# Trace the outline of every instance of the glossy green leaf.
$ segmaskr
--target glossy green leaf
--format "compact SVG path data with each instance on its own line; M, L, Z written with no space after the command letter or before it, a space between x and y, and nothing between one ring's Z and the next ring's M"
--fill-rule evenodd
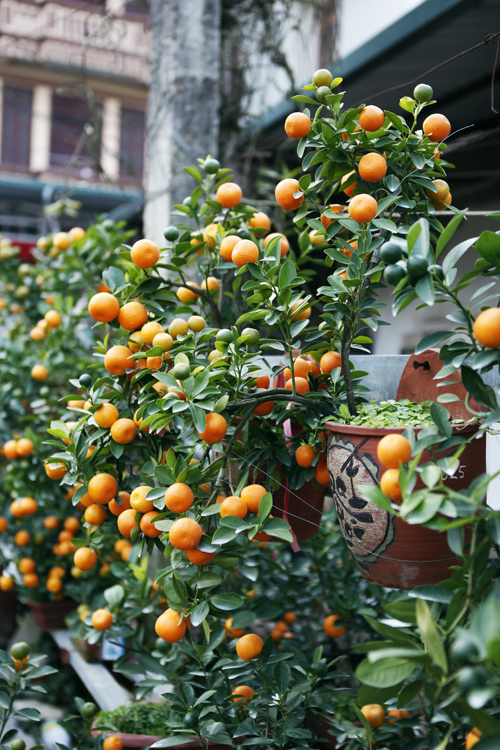
M415 663L407 659L395 658L389 658L372 664L367 660L362 661L356 669L356 676L359 681L370 686L384 688L399 684L408 677L413 671L415 667Z
M420 636L429 654L435 663L441 670L444 674L448 674L448 664L445 650L435 623L428 605L426 601L419 598L416 603L416 610L417 622L420 632Z

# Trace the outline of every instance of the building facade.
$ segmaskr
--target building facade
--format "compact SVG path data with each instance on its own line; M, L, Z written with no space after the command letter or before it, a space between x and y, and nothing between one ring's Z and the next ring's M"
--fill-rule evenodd
M43 211L44 205L68 198L82 203L78 223L89 223L96 213L113 212L129 217L141 210L144 161L145 128L149 69L149 15L147 2L111 0L90 2L75 0L0 0L0 231L26 241L49 229ZM73 221L63 215L57 221L64 228Z

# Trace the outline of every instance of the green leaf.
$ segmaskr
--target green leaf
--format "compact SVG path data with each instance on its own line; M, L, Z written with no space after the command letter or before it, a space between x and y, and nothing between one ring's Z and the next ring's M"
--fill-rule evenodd
M249 610L244 610L246 611L241 611L235 614L233 619L232 626L233 629L241 628L245 628L251 626L255 621L256 617L255 613Z
M483 738L474 746L474 750L498 750L500 747L500 733L496 733L498 734L488 736Z
M267 492L261 499L259 505L259 509L258 516L259 524L263 524L266 520L270 514L273 506L273 501L271 492Z
M105 270L102 275L105 282L108 286L112 293L116 289L124 287L127 283L124 275L121 270L114 266L111 266Z
M438 240L436 247L435 254L435 258L437 259L447 244L454 234L467 212L463 211L454 216L449 222L441 234Z
M281 529L270 529L272 530L266 530L267 534L268 533L272 536L292 544L293 540L293 536L289 530Z
M423 680L418 680L405 686L398 695L397 708L403 708L407 705L413 701L418 694L423 688L425 684Z
M386 177L384 181L389 191L395 193L400 187L400 181L396 175L391 174Z
M448 589L441 586L427 585L422 585L408 592L409 597L417 599L417 598L429 601L442 603L443 604L449 604L453 598L453 593Z
M211 597L211 604L218 609L226 611L234 610L240 608L244 603L244 598L238 594L232 593L226 593Z
M411 660L399 658L389 658L372 664L367 659L361 662L357 668L355 673L358 680L363 683L373 687L387 688L398 684L410 676L416 666Z
M382 704L395 697L398 693L400 685L392 686L391 687L382 689L378 688L374 688L367 685L361 685L358 692L357 701L358 706L362 706L371 703L375 703Z
M433 333L426 336L420 341L415 349L415 354L419 354L424 351L435 346L451 336L454 335L454 331L438 331Z
M352 707L356 713L362 724L368 736L369 746L371 746L372 739L373 735L372 729L369 723L364 715L358 707L354 704L352 704Z
M399 102L399 106L404 110L410 113L413 113L417 104L415 100L407 96L403 96Z
M367 484L365 485L360 485L359 488L362 497L375 504L387 512L392 513L392 505L389 499L382 491L378 485Z
M249 320L258 320L266 317L268 310L255 310L244 314L240 316L236 322L236 325L238 325Z
M190 402L189 409L193 418L194 426L198 433L204 433L206 426L206 414L205 410L194 404Z
M193 740L192 736L171 736L160 740L151 745L152 748L175 747L182 745L190 743L192 744Z
M416 604L416 610L417 622L420 632L420 636L429 654L435 663L441 670L444 674L448 674L448 664L445 650L440 638L438 629L433 619L429 606L425 600L418 598Z
M203 178L201 174L197 168L188 166L189 167L184 167L184 171L191 176L198 182L201 183L203 182Z
M447 409L443 406L434 402L430 406L430 415L435 425L446 437L451 438L452 436L452 426L450 420L450 414Z
M463 549L465 533L464 526L450 529L447 532L447 537L448 545L453 552L458 555L463 555Z
M384 609L389 616L404 622L411 624L416 625L415 602L409 601L397 601L391 602L385 605Z
M489 385L485 384L480 374L467 365L462 365L461 372L462 378L462 382L467 391L471 394L480 405L493 409L497 409L498 405L494 389Z
M489 535L492 540L497 546L500 545L500 517L496 516L495 517L489 518L487 522L487 530Z
M477 241L476 247L480 255L492 264L496 265L500 254L500 235L498 235L494 232L487 230L482 232Z
M284 661L280 661L275 665L273 673L274 678L280 695L283 695L286 691L288 687L291 675L291 671L289 665Z
M222 582L221 576L211 571L205 571L201 573L197 581L198 589L202 589L220 585Z
M409 635L403 632L398 628L394 628L366 615L364 616L369 625L379 634L388 639L401 642L415 647L416 645L415 640Z
M401 132L408 133L409 131L407 126L402 117L391 112L385 111L386 116L397 129Z
M396 224L390 220L386 219L374 219L372 222L373 225L381 229L383 229L392 233L397 233L398 229Z
M208 615L209 611L209 604L205 601L199 603L193 611L190 616L192 625L195 627L202 623Z
M432 278L430 274L426 274L417 280L417 284L416 282L415 290L420 299L425 302L428 306L432 306L435 301L435 297L434 286Z
M110 607L114 608L120 605L123 600L125 596L125 592L123 587L118 584L109 588L104 591L104 597L109 605Z
M442 266L445 275L455 266L458 261L468 250L476 241L478 237L474 237L464 241L459 244L449 251L444 260Z
M421 473L421 478L424 484L429 488L433 488L439 481L441 477L441 469L435 464L430 463L424 467Z
M212 544L217 545L222 545L232 541L236 538L237 534L233 529L223 526L218 527L212 537Z
M319 102L312 99L306 96L302 95L296 95L292 97L293 100L302 103L306 103L314 105L314 106L318 106Z

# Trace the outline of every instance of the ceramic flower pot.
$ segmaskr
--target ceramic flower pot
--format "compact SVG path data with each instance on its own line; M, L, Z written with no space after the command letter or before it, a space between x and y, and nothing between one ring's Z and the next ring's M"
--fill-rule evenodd
M322 515L325 495L325 486L314 487L312 481L306 483L298 490L289 490L285 487L280 487L275 493L272 515L282 519L286 513L286 518L299 542L313 537L317 534ZM286 481L283 476L281 481Z
M341 531L362 574L366 579L389 588L410 589L426 584L436 584L452 576L450 568L457 564L457 558L448 546L446 535L419 525L411 525L363 499L361 485L378 484L385 469L377 458L377 445L381 438L390 433L403 433L406 428L374 428L327 422L325 426L329 433L328 466L334 502ZM456 491L467 488L476 476L486 471L485 436L467 445L460 459L460 466L455 475L446 481ZM470 437L477 428L472 425L453 432ZM430 460L429 452L424 452L422 462ZM424 488L419 478L415 489ZM414 428L417 439L420 428Z
M65 628L65 617L78 606L77 603L71 600L66 600L58 602L39 602L27 600L27 604L32 614L35 621L39 627L45 630L49 630Z

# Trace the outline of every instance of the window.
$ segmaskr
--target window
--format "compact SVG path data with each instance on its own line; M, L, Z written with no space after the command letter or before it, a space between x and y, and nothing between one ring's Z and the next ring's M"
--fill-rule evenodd
M148 15L150 12L150 5L149 0L130 0L124 5L124 9L126 13L131 13L144 15Z
M100 158L100 137L102 114L100 104L97 108L97 112L92 116L85 101L77 98L60 96L55 94L53 97L50 160L51 167L65 169L71 164L71 172L85 179L89 179L97 175Z
M28 168L30 160L30 140L32 105L32 90L4 86L3 92L2 136L1 153L2 165Z
M141 180L143 175L144 163L145 119L145 114L143 111L125 108L121 108L120 159L120 177L125 178L127 177Z

